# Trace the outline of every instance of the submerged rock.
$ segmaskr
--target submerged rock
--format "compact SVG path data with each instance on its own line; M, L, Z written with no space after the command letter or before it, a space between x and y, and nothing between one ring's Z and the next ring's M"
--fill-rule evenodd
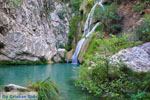
M49 60L50 61L52 57L56 54L57 50L60 47L57 47L60 43L66 45L68 41L69 31L69 21L64 19L60 19L58 15L57 16L57 11L63 10L63 6L60 3L56 2L52 2L49 6L53 7L53 10L49 11L45 8L48 3L45 2L47 1L31 0L23 0L23 4L16 8L6 3L6 0L1 0L0 15L0 61L6 60L9 61L15 60L16 61L35 61L43 59ZM46 15L45 11L47 10L50 14ZM64 16L71 17L66 13Z
M112 58L110 59L112 59L114 63L119 63L120 61L127 65L129 67L133 69L134 71L141 72L143 71L144 72L150 71L150 42L149 42L147 43L146 43L142 45L131 48L126 49L122 50L116 54L112 56Z

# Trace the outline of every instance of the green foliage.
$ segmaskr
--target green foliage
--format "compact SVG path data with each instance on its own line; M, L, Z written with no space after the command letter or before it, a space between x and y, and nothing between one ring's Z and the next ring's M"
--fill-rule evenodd
M71 46L70 43L66 45L65 48L68 52L69 51L71 50ZM71 41L71 40L70 39L70 41Z
M64 48L65 47L63 43L59 43L58 48Z
M149 42L150 40L150 15L145 15L145 21L143 21L139 27L137 27L136 31L135 29L135 34L138 40L145 42Z
M140 3L142 4L136 5L134 7L134 11L140 11L146 8L146 7L145 3Z
M90 44L89 43L88 51L85 53L90 54L92 54L96 52L99 46L98 40L100 39L97 37L98 33L93 33Z
M66 10L59 10L58 12L57 10L57 15L58 15L60 19L64 19L65 17L64 16L66 12Z
M74 16L70 21L69 33L69 37L68 40L69 38L68 43L65 48L67 51L71 50L72 41L73 41L75 34L76 30L76 26L78 22L79 16Z
M130 37L133 35L130 34L123 34L125 35L121 35L117 37L118 36L112 35L110 36L113 37L109 39L105 39L103 38L99 39L100 47L103 47L99 49L100 53L103 52L101 53L106 54L106 56L111 56L111 55L116 53L122 49L124 49L138 45L140 43L137 41L138 42L134 41L130 41Z
M84 61L88 60L92 61L96 59L93 58L97 52L100 55L110 56L116 53L122 49L128 48L139 44L141 42L136 41L138 42L134 41L130 41L130 37L132 36L131 34L119 35L121 36L110 35L113 37L108 39L103 38L99 38L97 33L96 33L94 34L93 35L93 36L88 48L88 50L84 55Z
M81 4L83 0L70 0L69 5L72 9L72 13L78 14L79 8L80 8L80 4Z
M38 93L38 100L58 100L58 92L59 94L58 88L54 82L50 81L50 78L48 78L43 81L38 81L32 85L32 88L31 86L30 90L35 91L39 92Z
M150 2L150 0L140 0L140 3L134 6L134 11L138 12L143 10L149 6Z
M102 25L104 32L115 34L121 32L122 28L121 25L122 27L122 21L123 17L119 16L116 12L116 7L118 6L114 4L110 4L112 5L105 6L105 11L103 11L103 9L99 7L100 8L96 8L95 11L93 18L97 18L96 19L101 21L102 23Z
M144 74L142 73L134 72L130 69L123 65L120 65L120 67L112 66L114 65L109 64L109 60L106 58L96 58L94 59L104 62L92 67L81 66L79 67L78 76L79 74L78 83L77 81L76 85L82 87L83 90L86 90L95 95L106 100L144 100L149 98L150 97L149 93L150 85L149 86L150 80L150 73L144 73L145 74L142 78L137 77L142 75L140 74Z
M23 0L6 0L7 3L12 6L18 8L23 4Z
M122 64L119 64L113 65L110 60L109 57L122 49L128 48L136 45L140 42L130 41L129 40L131 36L132 35L127 34L116 37L118 36L110 35L113 37L108 39L100 38L97 37L97 34L94 34L88 50L84 57L86 60L83 65L79 67L79 71L77 72L79 77L77 82L76 85L82 87L83 90L87 90L88 92L93 94L105 100L126 100L130 99L133 100L133 98L138 100L140 98L146 98L149 96L146 96L149 89L149 85L148 84L150 79L147 78L147 74L149 77L150 75L149 73L144 73L142 78L138 77L143 73L136 73ZM102 56L97 56L97 55L101 55ZM89 61L91 62L87 62L87 60Z
M44 60L39 60L41 61L2 61L1 60L0 65L37 65L48 64L48 61Z
M43 3L43 7L35 8L32 10L36 11L40 11L41 15L42 13L46 14L46 16L49 20L51 18L50 13L51 12L53 11L55 7L54 6L54 2L60 2L60 3L63 1L59 0L44 0L42 1ZM57 13L59 17L63 19L64 14L65 12L64 11L66 10L60 10L62 11L58 11Z

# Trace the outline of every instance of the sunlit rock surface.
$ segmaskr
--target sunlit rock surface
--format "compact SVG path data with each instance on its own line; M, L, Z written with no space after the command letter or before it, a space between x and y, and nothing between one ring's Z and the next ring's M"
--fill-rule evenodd
M28 88L17 85L13 84L9 84L5 86L4 85L4 90L7 92L9 92L13 90L28 90L26 89Z
M54 61L57 62L61 62L63 58L64 60L65 58L64 59L66 51L65 49L64 49L58 49L56 55L54 57Z
M67 52L65 60L67 62L71 62L72 61L72 57L74 52L73 48L71 51Z
M134 71L141 72L141 71L145 72L150 71L150 42L146 43L142 45L131 48L126 49L122 50L115 55L113 57L112 55L113 61L117 62L121 61L129 67L131 67Z
M53 7L53 9L49 11L49 15L46 15L45 11L41 9L45 9L46 5L45 0L24 0L23 4L18 8L16 8L11 5L6 4L5 0L0 0L0 61L5 60L11 60L9 61L16 60L23 60L36 61L41 59L45 59L50 60L56 54L58 47L59 49L59 44L64 46L66 45L68 41L69 29L69 21L66 19L69 18L69 14L65 14L65 19L60 19L58 15L57 16L57 12L63 10L63 9L62 5L56 2L51 3L53 4L47 5Z

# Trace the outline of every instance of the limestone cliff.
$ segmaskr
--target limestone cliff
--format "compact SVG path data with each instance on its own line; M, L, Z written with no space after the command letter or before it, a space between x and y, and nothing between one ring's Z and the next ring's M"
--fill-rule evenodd
M46 3L45 0L23 0L22 4L17 7L13 7L15 6L10 4L12 3L5 2L9 0L0 0L0 61L15 61L13 60L22 61L20 60L27 61L36 61L41 59L45 59L51 61L52 57L56 55L58 49L59 49L60 45L64 47L67 43L68 42L69 28L69 23L68 18L69 20L69 14L65 14L64 20L58 16L58 12L65 9L63 7L61 3L55 2L50 2ZM48 13L48 15L46 11L50 12ZM49 8L52 7L52 9Z

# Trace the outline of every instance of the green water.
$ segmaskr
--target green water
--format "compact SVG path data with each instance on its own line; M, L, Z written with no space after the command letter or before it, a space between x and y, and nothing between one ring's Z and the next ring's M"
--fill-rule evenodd
M75 66L71 64L52 64L50 65L45 65L27 66L1 66L0 69L0 85L1 87L8 84L15 84L23 86L25 86L27 82L35 82L38 80L43 80L47 78L47 77L51 77L51 80L55 81L59 87L60 93L59 98L60 96L60 100L96 100L95 98L88 94L80 90L79 88L75 87L72 80L78 79L77 78L77 76L75 72L77 66Z

